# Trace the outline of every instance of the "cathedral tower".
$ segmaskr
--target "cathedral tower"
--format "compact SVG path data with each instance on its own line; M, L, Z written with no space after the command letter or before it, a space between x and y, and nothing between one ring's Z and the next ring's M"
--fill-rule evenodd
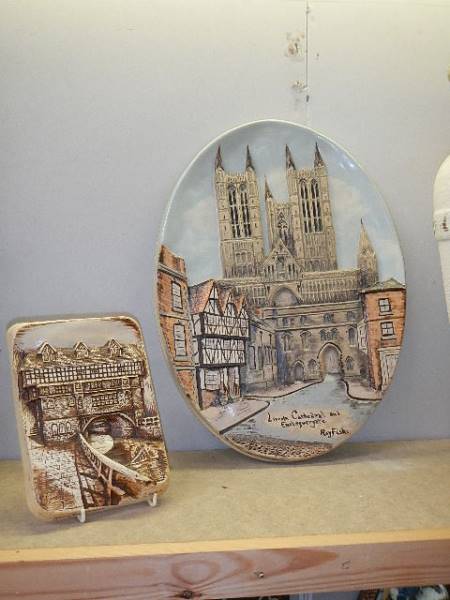
M267 179L265 179L265 200L267 223L269 238L269 247L273 248L277 240L281 239L291 252L293 252L292 235L291 208L288 202L283 203L275 201L269 186Z
M375 284L378 280L378 266L377 257L365 228L362 219L361 222L361 226L358 251L358 267L360 271L361 288L366 288Z
M337 269L336 243L328 187L328 175L326 166L316 143L315 150L314 165L312 169L297 169L290 150L286 145L286 172L291 216L293 224L293 240L294 252L303 271L325 271Z
M237 173L232 173L224 171L220 147L217 151L215 165L215 187L219 221L220 247L223 275L224 278L254 277L258 275L259 266L263 260L264 256L263 234L261 222L258 184L249 148L247 145L245 171Z

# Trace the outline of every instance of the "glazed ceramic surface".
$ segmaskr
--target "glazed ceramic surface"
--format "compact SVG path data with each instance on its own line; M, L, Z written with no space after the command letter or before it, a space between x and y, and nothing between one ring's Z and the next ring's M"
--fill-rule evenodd
M13 325L8 332L12 368L13 388L27 482L27 495L30 508L37 516L49 519L73 515L146 499L165 490L168 480L168 463L147 359L139 323L127 315L20 323Z
M402 256L393 224L380 195L354 160L336 144L309 129L281 121L260 121L231 130L207 146L187 168L170 199L159 250L157 289L160 323L167 355L178 382L195 413L210 430L235 449L261 459L286 461L303 460L328 452L356 432L376 407L393 376L402 342L405 314L405 282Z

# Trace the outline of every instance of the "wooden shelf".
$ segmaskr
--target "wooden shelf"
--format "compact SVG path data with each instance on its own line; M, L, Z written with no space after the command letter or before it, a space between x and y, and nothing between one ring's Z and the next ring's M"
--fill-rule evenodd
M220 598L249 594L350 590L384 586L442 583L450 583L450 440L349 444L318 460L297 465L277 465L260 463L229 450L171 454L172 483L155 510L143 504L95 514L83 526L74 520L52 523L40 522L29 514L25 504L20 463L11 460L0 463L1 498L0 533L0 597L69 600L87 599L160 600L171 598Z

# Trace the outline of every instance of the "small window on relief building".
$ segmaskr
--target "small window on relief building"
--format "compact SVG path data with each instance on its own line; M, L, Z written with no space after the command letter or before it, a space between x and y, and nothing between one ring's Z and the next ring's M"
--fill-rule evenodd
M387 298L382 298L378 300L379 309L380 313L390 313L391 311L391 304L389 299Z
M183 307L182 298L181 287L178 283L174 282L172 282L172 308L175 309L182 309Z
M186 335L184 326L180 324L175 324L173 328L174 339L175 353L176 357L182 357L186 356Z
M394 325L392 321L386 321L381 323L381 331L382 337L390 337L395 335Z

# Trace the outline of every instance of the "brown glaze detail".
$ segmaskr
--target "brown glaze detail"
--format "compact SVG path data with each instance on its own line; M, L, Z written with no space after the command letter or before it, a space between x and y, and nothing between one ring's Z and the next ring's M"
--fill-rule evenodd
M15 403L27 477L27 497L30 508L37 516L47 519L64 517L146 499L153 493L162 493L168 484L168 462L146 354L139 324L132 316L102 316L17 324L10 329L9 336ZM97 344L83 342L83 335L98 338ZM26 340L25 334L38 327L38 333ZM50 344L44 336L58 341Z

